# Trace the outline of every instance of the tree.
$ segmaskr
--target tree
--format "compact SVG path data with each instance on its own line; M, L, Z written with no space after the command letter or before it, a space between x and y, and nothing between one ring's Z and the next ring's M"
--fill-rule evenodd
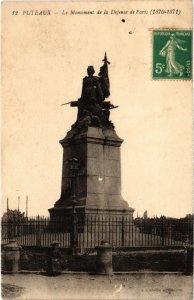
M15 209L16 210L12 210L8 209L3 215L2 217L2 221L4 222L8 221L15 222L20 222L25 219L25 213Z

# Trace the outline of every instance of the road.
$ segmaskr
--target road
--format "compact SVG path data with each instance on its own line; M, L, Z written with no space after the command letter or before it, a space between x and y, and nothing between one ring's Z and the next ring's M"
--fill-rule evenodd
M55 277L49 277L38 274L26 274L2 275L2 299L23 299L27 300L38 299L47 299L58 300L65 299L69 300L84 299L84 300L89 299L93 300L96 299L115 299L119 300L123 299L146 300L162 300L166 299L181 300L188 300L192 299L192 276L188 276L172 274L148 274L140 273L136 274L114 275L110 277L96 275L78 274L65 274Z

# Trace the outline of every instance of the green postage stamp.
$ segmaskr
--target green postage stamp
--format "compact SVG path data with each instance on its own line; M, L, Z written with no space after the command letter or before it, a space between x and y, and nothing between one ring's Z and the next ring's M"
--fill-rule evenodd
M153 68L152 73L153 75L153 79L181 79L188 80L192 78L192 30L153 30Z

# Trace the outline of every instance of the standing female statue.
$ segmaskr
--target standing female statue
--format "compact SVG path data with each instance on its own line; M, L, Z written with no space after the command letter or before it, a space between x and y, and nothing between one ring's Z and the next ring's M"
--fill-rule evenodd
M175 54L177 49L181 50L182 51L187 51L187 49L180 46L180 44L182 44L185 42L181 40L176 38L175 34L171 34L169 39L164 47L160 50L159 54L162 56L166 57L166 64L167 66L165 72L169 74L168 76L173 76L173 74L179 74L180 78L183 74L184 66L183 66L178 62L176 61Z

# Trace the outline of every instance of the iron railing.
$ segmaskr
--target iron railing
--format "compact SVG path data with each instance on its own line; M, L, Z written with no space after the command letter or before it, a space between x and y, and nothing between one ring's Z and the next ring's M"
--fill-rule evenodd
M76 219L73 214L69 214L58 220L52 220L49 218L36 216L36 217L19 219L3 220L1 222L1 240L3 245L11 238L15 237L19 244L23 246L36 246L47 247L55 240L59 241L61 247L66 248L76 247L81 249L94 248L100 244L102 240L106 240L114 247L145 247L168 246L179 246L189 244L193 244L193 220L190 219L183 221L177 219L176 222L171 220L162 218L150 219L137 219L133 220L132 217L96 215L89 214L81 215L77 214Z

